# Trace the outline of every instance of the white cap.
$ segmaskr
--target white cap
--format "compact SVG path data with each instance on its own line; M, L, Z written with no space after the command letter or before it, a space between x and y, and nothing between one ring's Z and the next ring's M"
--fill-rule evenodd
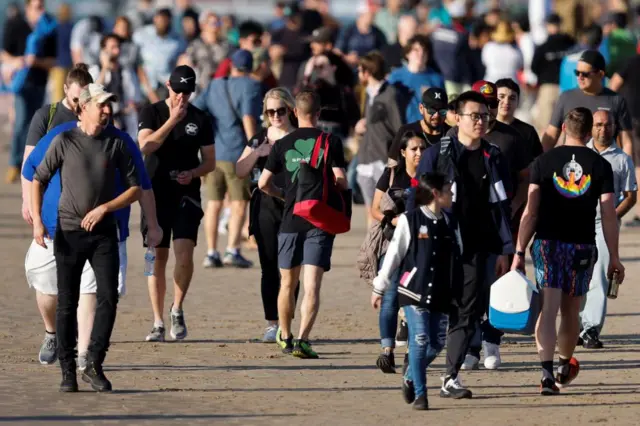
M466 14L466 4L465 0L454 0L446 6L448 12L451 18L463 18Z
M112 93L106 91L104 86L95 83L91 83L82 90L79 97L79 104L84 105L90 102L90 101L94 101L100 104L104 103L108 101L117 101L117 96Z

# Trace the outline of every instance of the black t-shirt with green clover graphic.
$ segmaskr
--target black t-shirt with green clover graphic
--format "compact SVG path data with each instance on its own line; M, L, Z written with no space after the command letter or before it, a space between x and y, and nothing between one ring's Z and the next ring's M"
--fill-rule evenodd
M313 225L301 217L293 215L293 210L296 199L297 187L297 178L301 160L309 161L316 141L322 131L314 128L300 128L279 140L273 146L264 168L275 175L284 171L285 183L285 203L283 217L280 232L285 233L293 233L306 232L313 229ZM329 141L329 150L327 158L328 165L333 168L346 168L343 147L341 139L331 134Z

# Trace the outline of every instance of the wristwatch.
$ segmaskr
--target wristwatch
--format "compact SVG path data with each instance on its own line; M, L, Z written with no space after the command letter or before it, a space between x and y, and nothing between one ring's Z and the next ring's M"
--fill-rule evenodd
M516 256L523 257L525 257L525 252L523 251L516 251Z

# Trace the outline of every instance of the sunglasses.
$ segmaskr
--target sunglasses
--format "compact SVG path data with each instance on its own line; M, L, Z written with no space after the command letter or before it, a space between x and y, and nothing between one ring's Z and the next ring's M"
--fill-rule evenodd
M447 115L448 109L444 108L445 109L437 109L425 106L425 109L428 115L431 116L432 116L437 113L442 117L444 117Z
M575 76L580 77L588 78L589 77L593 74L593 71L584 72L582 71L575 70L574 72Z
M277 115L277 116L281 117L286 116L287 112L287 108L285 107L279 107L281 108L273 109L268 109L267 108L266 113L268 117L272 118Z
M172 88L174 87L170 88L177 94L184 94L188 96L190 96L193 92L187 89L177 88Z

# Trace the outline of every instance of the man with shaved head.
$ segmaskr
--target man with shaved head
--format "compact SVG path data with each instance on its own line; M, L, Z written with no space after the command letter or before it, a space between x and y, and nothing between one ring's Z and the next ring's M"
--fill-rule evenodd
M614 137L616 131L614 118L610 111L600 110L593 114L592 140L586 145L597 152L610 163L613 171L614 185L614 199L618 221L633 208L636 203L637 195L637 185L632 158L615 144ZM580 314L581 320L581 331L579 343L588 349L601 349L603 345L599 338L605 319L608 287L607 270L609 259L609 252L604 239L599 208L598 208L596 220L596 244L598 252L598 258L596 262L588 291L585 296Z

